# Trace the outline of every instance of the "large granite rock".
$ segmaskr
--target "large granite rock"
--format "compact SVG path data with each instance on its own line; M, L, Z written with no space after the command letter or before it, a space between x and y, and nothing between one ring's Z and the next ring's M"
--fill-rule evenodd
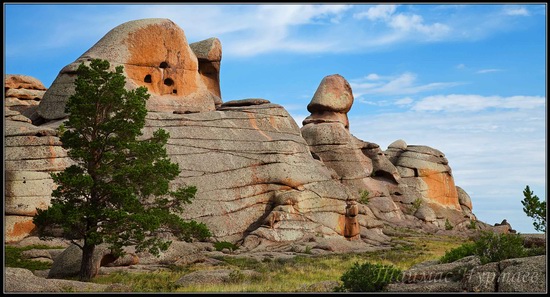
M197 57L188 44L184 31L169 19L160 19L152 18L126 22L116 27L109 32L91 48L75 61L62 69L50 88L46 92L38 108L39 115L48 120L59 119L67 116L64 112L64 108L69 96L74 93L74 82L78 66L97 58L108 60L113 68L120 65L124 66L124 74L127 78L127 89L134 89L140 86L146 86L151 96L147 103L148 110L170 112L177 111L209 111L215 109L215 102L220 102L220 98L216 94L218 87L215 80L205 84L203 77L199 72L199 63ZM214 75L205 73L206 77Z

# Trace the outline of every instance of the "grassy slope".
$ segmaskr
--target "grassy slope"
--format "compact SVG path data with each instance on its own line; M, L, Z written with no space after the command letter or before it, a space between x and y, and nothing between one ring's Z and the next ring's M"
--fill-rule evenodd
M303 291L309 285L323 281L339 281L341 275L356 262L362 263L367 262L386 264L391 264L403 270L408 269L413 265L427 260L438 259L447 251L464 243L465 239L451 236L410 234L406 236L396 237L396 247L390 250L358 254L344 254L315 256L303 254L287 260L274 260L258 262L250 259L229 257L219 258L224 262L222 266L212 266L208 267L192 265L185 267L176 267L172 272L136 273L116 273L109 275L96 277L93 281L101 284L121 283L132 288L134 292L292 292ZM178 287L175 282L184 275L192 271L207 269L229 269L240 270L250 269L259 272L259 276L249 277L236 273L232 276L232 282L222 284L200 285L194 285Z

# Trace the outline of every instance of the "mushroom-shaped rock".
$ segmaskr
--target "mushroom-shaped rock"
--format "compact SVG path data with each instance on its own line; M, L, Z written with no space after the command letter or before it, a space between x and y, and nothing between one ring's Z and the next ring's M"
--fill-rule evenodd
M333 122L340 122L347 128L349 128L349 121L346 113L350 110L354 100L351 87L347 81L340 75L335 74L324 77L307 107L307 108L312 114L303 121L303 125L306 125L310 123Z
M316 112L331 111L335 112L346 113L350 110L354 100L351 87L344 77L337 74L327 76L322 80L313 97L311 102L308 104L307 109L312 113Z
M215 102L221 100L210 92L199 72L199 64L196 56L189 46L183 30L169 19L152 18L136 20L124 23L114 28L74 62L62 69L50 88L46 91L37 112L44 118L51 120L65 117L64 108L69 96L74 93L74 81L76 77L76 70L81 63L87 64L93 59L101 59L109 61L112 68L120 65L124 66L124 74L127 79L126 89L134 89L140 86L146 87L151 95L146 105L149 111L169 112L186 110L197 111L208 111L215 110Z

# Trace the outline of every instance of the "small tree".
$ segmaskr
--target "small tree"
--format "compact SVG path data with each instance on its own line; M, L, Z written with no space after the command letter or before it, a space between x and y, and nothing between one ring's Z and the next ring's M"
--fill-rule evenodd
M533 223L535 230L546 233L546 201L541 202L537 196L531 191L528 185L527 185L523 192L525 198L521 202L523 206L523 210L529 217L533 218L534 222Z
M117 66L114 72L109 71L110 65L108 61L96 59L91 61L89 67L83 63L78 67L75 85L75 94L69 97L65 111L69 116L63 127L59 130L63 148L67 149L68 156L77 163L51 176L58 186L52 193L51 206L45 210L38 210L33 220L42 238L50 237L52 228L62 228L64 237L83 249L79 279L85 281L90 280L94 275L92 259L95 247L103 242L108 243L114 255L121 255L123 246L136 245L137 252L147 250L155 255L168 248L171 242L160 238L160 234L170 232L186 242L194 238L202 240L211 235L204 224L193 221L186 222L174 213L183 211L183 205L191 202L196 192L196 187L183 187L171 192L169 184L180 172L178 164L170 162L165 147L170 134L161 129L156 130L150 139L139 140L147 112L146 101L149 97L145 86L129 91L125 89L125 79L122 66Z

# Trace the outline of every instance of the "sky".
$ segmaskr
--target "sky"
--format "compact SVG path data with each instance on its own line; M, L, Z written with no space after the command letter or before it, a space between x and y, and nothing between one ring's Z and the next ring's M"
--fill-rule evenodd
M189 43L215 37L220 39L223 49L220 83L223 101L250 98L263 98L284 106L300 125L309 114L306 108L323 77L338 73L348 80L353 90L354 104L349 114L351 134L362 140L379 144L383 150L398 138L412 145L426 145L442 151L448 159L456 183L470 195L477 218L489 224L500 223L504 218L520 233L534 233L532 221L522 210L523 191L526 185L542 200L546 200L546 53L546 4L420 4L252 4L248 5L190 4L20 4L4 2L4 73L29 75L38 78L48 88L61 69L74 61L113 28L127 21L145 18L169 18L184 30Z

